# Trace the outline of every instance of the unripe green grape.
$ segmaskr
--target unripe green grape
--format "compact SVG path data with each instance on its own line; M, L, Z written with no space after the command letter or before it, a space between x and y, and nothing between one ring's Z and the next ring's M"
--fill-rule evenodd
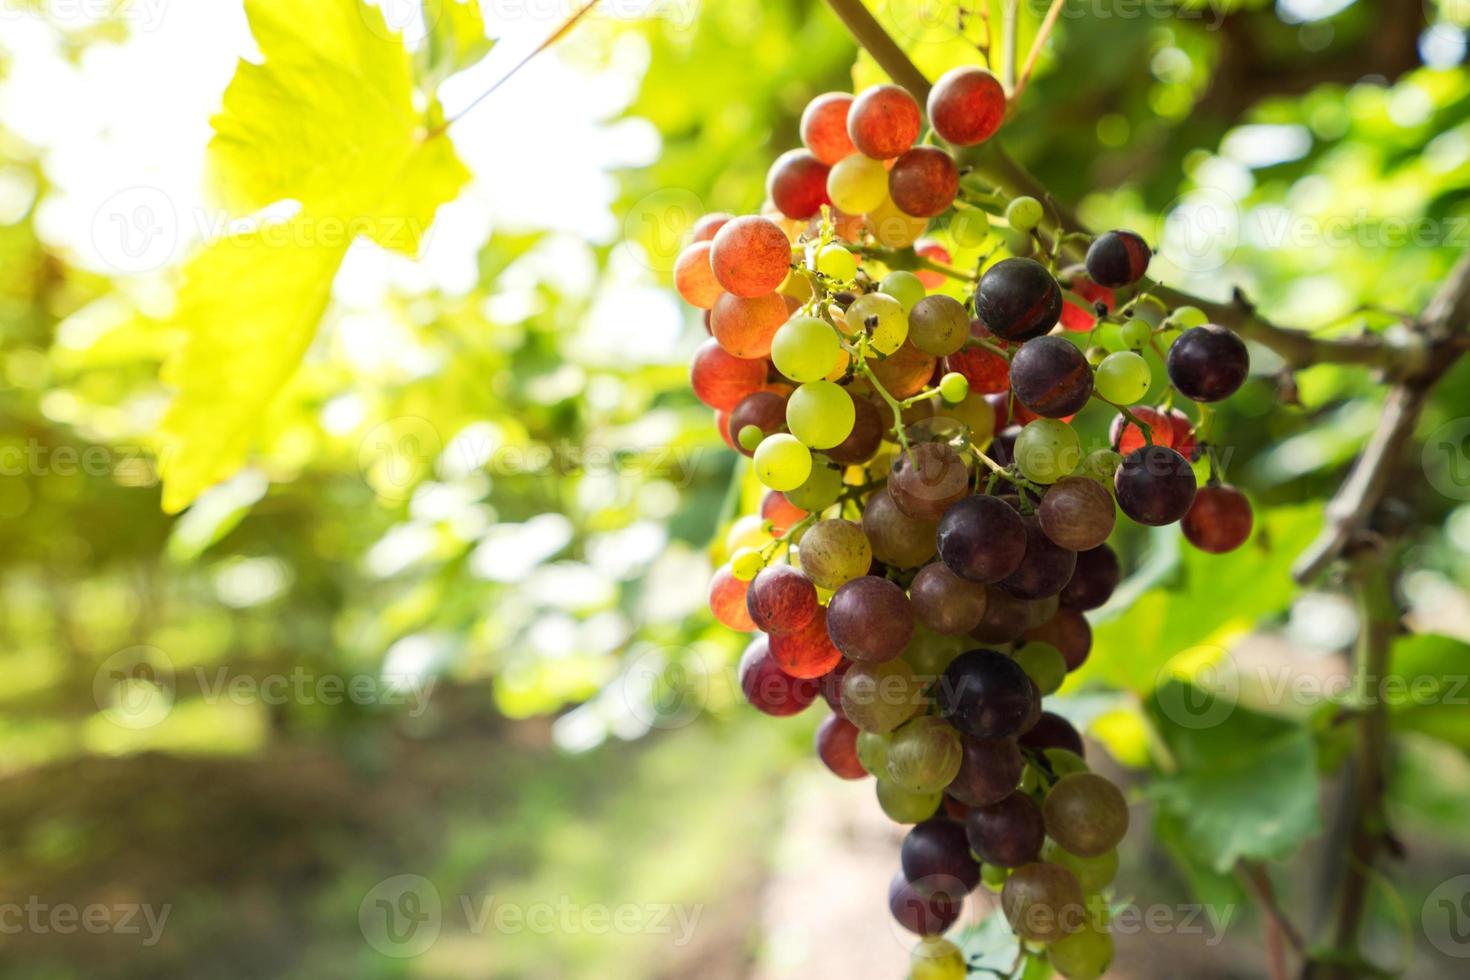
M870 774L886 778L887 756L891 735L887 733L870 732L860 730L856 739L856 751L859 761Z
M1103 485L1110 493L1114 492L1114 481L1116 472L1122 461L1122 456L1114 450L1104 448L1092 451L1083 459L1074 474L1095 480Z
M834 207L850 215L864 214L877 208L888 198L888 173L881 161L874 160L854 152L833 165L828 175L827 183L828 195Z
M814 457L811 475L801 486L786 492L785 496L791 504L810 513L817 513L826 509L836 502L843 489L843 482L841 472L833 467L825 457Z
M921 280L913 272L899 270L888 273L879 283L879 291L898 300L906 316L910 313L916 304L926 296L926 290Z
M1095 857L1082 857L1067 851L1054 841L1047 840L1041 856L1044 861L1061 865L1072 871L1077 878L1084 892L1088 894L1096 894L1113 881L1119 868L1119 856L1116 848Z
M886 769L888 778L909 792L922 793L941 791L957 776L962 760L962 750L958 733L940 717L927 715L913 719L901 726L894 732L888 748Z
M1117 405L1126 406L1135 404L1147 394L1152 380L1152 375L1147 361L1140 355L1131 351L1111 353L1097 368L1095 374L1095 390L1105 399Z
M808 316L798 316L791 319L776 332L772 342L771 356L776 368L786 377L799 383L821 380L833 371L842 354L840 340L830 324L820 319Z
M1153 328L1144 319L1135 318L1125 322L1120 329L1121 338L1126 346L1134 350L1140 349L1147 345L1152 336Z
M908 334L908 317L899 301L890 296L880 293L870 293L857 298L844 313L849 335L855 337L871 331L869 345L872 350L885 355L892 354L902 346Z
M1145 295L1136 301L1133 307L1134 318L1140 319L1152 328L1158 327L1164 320L1168 313L1168 308L1162 301L1152 295Z
M1067 665L1064 657L1054 645L1039 641L1034 641L1027 644L1016 651L1014 658L1021 666L1043 696L1050 695L1060 688L1067 674Z
M834 279L846 282L852 281L856 276L858 268L858 259L844 245L833 243L822 248L816 257L816 267L819 272Z
M1042 806L1047 834L1062 847L1074 854L1085 857L1099 856L1115 848L1125 835L1130 822L1127 804L1120 790L1104 777L1088 772L1067 774L1052 787Z
M1209 322L1206 314L1196 306L1182 306L1175 309L1168 319L1170 325L1182 330L1205 325Z
M1026 425L1018 437L1014 449L1014 459L1023 476L1038 483L1051 484L1072 472L1081 461L1081 446L1079 437L1071 426L1061 420L1044 418L1035 420Z
M969 975L969 966L961 949L952 942L941 937L931 937L921 941L911 953L908 980L965 980Z
M734 552L731 558L731 570L735 578L741 581L750 582L765 566L765 562L758 549L743 547Z
M1010 873L1010 869L987 863L982 865L981 878L983 885L992 892L999 893L1002 889Z
M780 491L792 490L804 483L810 474L812 466L811 452L796 437L785 433L779 433L766 437L754 452L755 472L761 483L770 489Z
M1043 749L1043 756L1056 776L1063 777L1076 773L1082 773L1090 771L1085 759L1068 749L1058 748Z
M944 375L941 379L939 387L942 398L950 404L958 404L964 401L970 392L968 379L963 375L956 372L951 372Z
M1002 238L1007 252L1016 257L1026 257L1031 255L1035 248L1033 239L1030 234L1012 230L1002 232Z
M840 704L850 721L864 731L883 733L892 732L922 708L923 682L915 676L910 666L902 658L880 663L855 663L844 674L840 690Z
M758 447L765 437L764 431L758 426L751 424L741 428L738 435L738 442L741 447L752 452Z
M919 677L938 677L946 667L972 644L967 636L947 636L937 633L920 623L916 623L913 636L903 655Z
M1089 347L1085 350L1084 355L1090 365L1095 368L1104 361L1110 352L1102 346L1094 345Z
M829 381L819 380L801 385L789 398L786 409L787 424L791 433L804 444L814 449L830 449L842 443L852 432L856 417L856 412L852 399L844 389Z
M876 793L881 810L894 822L904 824L913 824L921 822L934 815L942 801L942 792L914 794L885 779L876 780L877 786Z
M1012 200L1006 208L1006 219L1013 229L1019 232L1030 232L1038 226L1044 217L1044 210L1042 204L1037 199L1027 196L1022 196Z
M1089 916L1080 929L1049 944L1047 955L1052 968L1066 980L1096 980L1104 975L1114 956L1114 945L1110 933Z

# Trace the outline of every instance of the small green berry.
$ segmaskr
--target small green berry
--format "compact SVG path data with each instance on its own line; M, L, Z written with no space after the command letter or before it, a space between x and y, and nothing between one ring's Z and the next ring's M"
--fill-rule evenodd
M753 452L760 444L765 436L764 431L754 424L747 424L739 430L737 441L743 449Z
M956 372L949 372L941 378L939 389L942 397L948 404L958 404L964 401L969 394L970 390L969 382L965 376Z
M1044 215L1042 204L1037 199L1027 196L1020 196L1011 201L1006 210L1006 219L1013 229L1020 232L1029 232L1035 229L1040 223Z

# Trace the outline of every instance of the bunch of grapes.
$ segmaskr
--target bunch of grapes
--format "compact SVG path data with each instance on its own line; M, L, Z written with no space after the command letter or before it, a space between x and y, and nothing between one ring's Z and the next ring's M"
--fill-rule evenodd
M755 634L738 667L748 702L771 716L792 716L822 698L832 711L817 731L816 754L841 779L875 778L879 807L909 830L888 898L893 917L921 938L914 972L931 977L964 976L964 959L941 935L959 918L965 897L981 885L999 893L1004 915L1030 951L1069 979L1100 976L1113 954L1101 894L1113 877L1129 811L1119 788L1089 770L1080 733L1041 702L1087 659L1093 638L1085 613L1106 603L1121 579L1120 560L1108 544L1118 513L1145 526L1181 522L1187 540L1206 551L1227 552L1247 540L1253 517L1245 496L1221 482L1206 440L1210 406L1242 385L1250 367L1244 343L1190 307L1169 310L1148 294L1149 246L1135 233L1115 230L1089 240L1081 266L1060 267L1079 235L1047 234L1043 202L976 186L949 149L920 142L925 113L905 89L883 84L855 97L834 92L814 99L801 120L804 148L785 153L771 167L765 215L705 217L677 262L676 286L686 301L706 311L710 336L692 360L692 385L731 448L749 457L766 492L758 514L738 520L728 539L731 557L710 583L710 606L724 626ZM939 80L926 107L931 133L955 148L991 137L1006 113L1005 93L989 72L960 68ZM970 275L924 235L932 219L979 212L999 232ZM1109 444L1087 450L1069 421L1092 401L1117 414ZM1155 385L1146 350L1161 356L1170 382L1159 405L1140 404ZM1122 345L1100 346L1104 325Z

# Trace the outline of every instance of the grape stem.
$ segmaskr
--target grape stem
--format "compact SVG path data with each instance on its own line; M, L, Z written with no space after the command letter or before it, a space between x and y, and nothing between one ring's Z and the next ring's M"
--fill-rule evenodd
M1110 406L1116 410L1130 423L1138 427L1148 445L1155 445L1152 436L1152 426L1144 422L1129 408L1113 402L1101 396L1094 391L1091 397Z
M852 250L866 257L872 258L894 269L918 269L934 272L961 281L972 283L976 281L976 277L947 265L917 254L911 249L897 249L876 245L855 245Z
M1032 43L1025 62L1010 98L1012 109L1018 103L1030 79L1041 52L1044 48L1051 32L1061 13L1065 0L1053 0Z
M1012 352L984 338L976 337L972 337L966 341L965 348L974 347L983 349L1000 357L1008 362L1011 361L1013 356Z
M866 355L868 338L865 334L859 337L855 355L855 363L857 371L864 376L892 410L894 417L893 432L905 457L911 458L911 449L906 433L903 418L904 405L891 395L868 364Z
M1007 93L1013 93L1016 87L1017 75L1017 48L1019 24L1019 0L1005 0L1003 11L1003 35L1004 47L1003 58L1004 76L1003 81Z

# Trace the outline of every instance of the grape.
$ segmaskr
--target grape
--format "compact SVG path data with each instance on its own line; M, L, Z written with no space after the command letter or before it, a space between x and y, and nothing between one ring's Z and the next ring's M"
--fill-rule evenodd
M834 207L851 214L865 214L879 207L887 198L887 172L881 162L859 154L854 154L844 158L832 166L827 179L827 193Z
M899 156L889 171L889 195L895 206L905 213L917 217L931 218L944 213L953 202L958 192L959 178L957 166L950 154L936 147L918 145Z
M1043 804L1047 834L1063 848L1080 857L1097 857L1115 848L1125 835L1129 824L1128 806L1120 790L1105 778L1089 772L1081 772L1065 776L1052 787Z
M1061 604L1066 608L1083 611L1099 608L1108 601L1121 579L1121 569L1115 552L1106 544L1096 548L1079 552L1076 570L1073 577L1061 594Z
M1046 763L1058 778L1075 773L1084 773L1089 771L1086 761L1081 757L1067 749L1059 748L1048 748L1042 751Z
M955 404L963 402L969 396L969 387L968 382L963 375L955 372L949 372L942 377L939 386L941 396L946 403Z
M1002 891L1002 909L1013 930L1025 939L1047 944L1079 929L1085 916L1083 893L1075 876L1067 869L1055 864L1031 863L1011 872Z
M731 564L732 573L738 579L745 582L751 581L765 566L765 562L758 549L743 547L732 553Z
M725 291L715 277L709 261L710 243L705 240L688 246L677 257L674 270L675 287L683 299L696 308L710 310Z
M961 735L962 760L959 771L947 789L948 794L967 806L987 806L1004 798L1016 789L1024 771L1025 761L1014 738L978 738Z
M1010 258L997 263L983 274L975 296L975 310L987 329L1002 339L1023 341L1043 335L1052 329L1060 318L1062 303L1061 288L1046 267L1029 258Z
M1053 483L1075 470L1081 460L1081 440L1070 425L1057 419L1041 418L1026 424L1015 443L1014 454L1015 463L1023 476L1038 483L1047 484Z
M738 673L741 688L749 703L764 713L778 717L794 715L805 709L817 696L817 684L813 681L793 678L781 671L769 654L767 637L758 636L749 644L740 661Z
M815 449L829 449L838 445L851 434L855 421L855 410L852 399L845 390L831 382L823 380L804 383L792 395L785 406L788 429L804 444Z
M717 410L732 412L748 394L761 389L765 382L767 370L763 361L742 359L729 354L712 338L702 344L696 352L691 364L691 386L697 398L706 405Z
M962 896L953 895L953 887L938 891L925 897L909 883L901 871L896 873L889 886L889 905L891 913L901 926L917 935L926 936L940 935L949 929L958 919L962 910Z
M882 811L894 822L904 824L917 823L930 818L939 810L944 795L939 792L919 794L910 793L890 781L880 776L877 780L876 794Z
M781 433L766 438L755 451L754 458L756 475L762 484L772 490L785 491L792 490L802 485L810 475L812 464L811 451L792 435Z
M824 275L843 282L851 282L856 276L858 269L858 259L845 245L834 243L823 247L817 254L816 263L817 270Z
M900 656L912 637L914 626L914 614L909 600L902 588L884 578L868 575L855 578L838 588L829 602L828 627L832 642L849 659L860 662L882 662Z
M815 588L808 578L789 565L774 565L761 571L750 584L747 595L747 607L751 618L757 627L769 633L790 633L801 629L815 616L819 607Z
M1019 739L1021 746L1034 751L1044 751L1050 749L1064 749L1082 758L1085 754L1085 747L1081 736L1066 718L1051 712L1043 711L1036 724Z
M903 343L897 351L886 358L875 362L871 366L875 376L892 397L902 399L916 394L927 387L934 374L938 359L919 350L910 343Z
M1249 538L1253 525L1253 513L1248 498L1233 486L1216 485L1205 487L1199 490L1191 507L1182 520L1181 525L1185 538L1194 546L1204 551L1217 554L1229 552L1239 547Z
M754 451L765 437L765 433L757 426L753 424L747 424L740 429L736 438L739 450L743 453L748 453L752 455ZM725 427L728 428L728 416L725 421Z
M935 539L936 525L932 522L918 520L910 517L898 508L886 487L874 492L868 500L863 515L862 527L870 542L873 555L880 561L899 568L909 568L921 565L935 554Z
M754 298L774 292L786 278L791 262L791 244L785 233L778 225L766 218L758 216L744 216L731 220L722 226L712 241L710 260L715 276L724 289L737 297Z
M911 586L911 601L915 614L923 624L939 634L955 636L967 634L977 626L984 614L986 603L986 590L982 585L959 577L942 562L925 565L914 579Z
M970 494L970 470L967 464L953 448L944 443L924 443L911 448L907 454L901 454L894 463L888 487L892 499L904 513L918 520L935 521L944 516L951 506Z
M1119 866L1119 856L1117 850L1112 850L1098 856L1084 858L1070 853L1053 841L1048 841L1042 852L1043 860L1065 867L1076 876L1084 892L1089 895L1098 893L1114 880Z
M1142 356L1131 351L1110 353L1096 369L1095 383L1098 394L1106 400L1120 406L1130 406L1144 398L1151 384L1151 371L1147 362Z
M854 97L845 93L832 92L816 96L805 108L800 121L800 132L803 143L821 163L832 165L853 153L855 149L847 133L847 119Z
M982 347L971 347L946 356L946 368L964 375L970 383L972 391L1000 397L1006 405L1005 412L997 411L997 422L1009 419L1008 410L1010 398L1009 362L998 354ZM971 329L972 336L974 331L973 323Z
M952 418L967 428L970 442L975 446L983 449L993 440L995 429L995 414L985 397L972 392L957 404L946 404L935 409L937 418Z
M1064 271L1062 281L1068 284L1070 291L1088 302L1087 308L1075 304L1069 300L1065 302L1060 321L1064 328L1074 332L1089 332L1094 329L1097 323L1095 304L1101 301L1106 309L1111 310L1115 302L1114 292L1093 282L1079 266Z
M835 591L846 582L867 574L872 563L871 547L861 527L852 522L839 519L825 519L817 522L802 539L799 550L799 561L802 569L812 581L823 588Z
M868 774L858 759L856 748L858 729L844 718L834 714L827 717L820 725L815 737L815 748L819 758L838 777L847 780L864 779Z
M847 115L848 134L854 146L863 154L876 160L886 160L899 156L911 147L919 135L921 126L921 113L918 104L908 92L896 85L886 84L868 88L856 98Z
M945 73L934 85L928 98L928 115L935 130L946 141L957 146L971 146L989 139L999 128L1006 114L1007 100L1004 88L998 79L988 71L971 67L959 67Z
M843 678L840 698L844 713L852 722L865 731L884 733L891 732L918 712L923 706L923 683L903 659L895 659L881 663L854 663Z
M761 502L760 516L771 525L770 532L773 536L784 535L795 524L808 515L806 511L792 504L785 494L774 491L767 491Z
M858 758L866 771L877 776L886 776L888 747L891 739L891 734L858 730L855 743L855 750Z
M1243 341L1227 329L1214 325L1203 325L1186 330L1169 348L1166 365L1171 382L1185 396L1197 402L1216 402L1228 397L1241 387L1249 374L1249 353Z
M1162 526L1178 521L1188 512L1196 493L1196 479L1188 462L1174 450L1160 445L1142 447L1126 455L1115 476L1116 498L1124 513L1138 523L1153 526Z
M898 269L887 274L879 283L879 291L899 301L905 313L910 315L917 304L926 297L925 286L916 274Z
M1193 461L1199 458L1199 449L1192 421L1183 412L1175 407L1165 413L1170 423L1172 439L1171 446L1187 459Z
M1033 607L1042 604L1016 598L1001 590L987 590L987 606L981 622L969 635L982 643L1008 643L1019 639L1029 626Z
M971 645L965 638L940 634L919 623L915 626L915 634L904 654L904 658L908 661L918 675L927 679L935 678L962 652Z
M847 335L854 337L865 331L869 338L869 346L872 350L885 355L892 354L902 346L908 334L908 318L901 303L896 299L881 293L870 293L856 299L847 309L844 315L848 326Z
M911 953L908 980L967 980L969 973L968 964L961 949L953 943L943 938L927 938L918 944Z
M1014 198L1008 205L1006 211L1006 219L1013 229L1019 232L1028 233L1035 229L1043 220L1044 214L1042 203L1033 197L1025 196Z
M901 864L903 875L918 894L925 895L941 894L959 901L979 885L981 868L971 855L964 825L945 817L935 817L919 823L907 833L901 847ZM938 721L931 719L915 719L910 726L926 721ZM952 749L957 759L959 750L956 743Z
M942 720L931 715L922 715L907 722L894 731L887 752L887 777L898 786L912 793L941 792L954 778L961 766L962 752L958 734Z
M972 650L955 659L941 676L937 693L939 705L943 717L962 733L980 738L1000 738L1018 733L1031 708L1034 687L1020 666L1011 658L992 650Z
M966 820L965 829L969 845L984 862L1006 868L1017 868L1037 860L1045 839L1045 827L1041 809L1031 797L1016 790L998 802L971 810Z
M742 632L754 632L756 627L746 608L746 599L749 583L736 577L729 564L725 564L716 571L710 582L708 601L712 613L718 621L730 629Z
M915 242L914 247L916 255L942 265L948 265L952 260L952 255L943 245L931 239L924 239ZM917 276L927 289L938 289L946 283L947 278L944 274L930 270L921 269L916 272Z
M786 399L771 391L758 391L746 396L732 412L727 423L727 431L736 435L737 440L741 440L741 434L747 426L755 427L761 439L785 428ZM742 445L743 455L751 456L755 453L753 448L747 449Z
M1132 409L1132 414L1150 430L1149 434L1155 445L1172 447L1174 439L1174 422L1168 415L1151 407L1141 406ZM1141 428L1120 414L1111 422L1109 435L1112 448L1125 456L1147 444Z
M879 244L894 249L910 247L928 229L929 219L909 215L898 208L887 195L886 186L884 200L867 214L865 225Z
M1026 673L1042 696L1050 695L1060 688L1068 671L1067 661L1057 647L1044 641L1033 641L1027 643L1014 653L1014 658Z
M842 474L823 457L814 457L812 470L806 481L800 486L786 492L789 500L798 507L808 512L820 512L831 506L840 497L843 487Z
M969 338L970 319L962 304L951 297L940 294L923 297L913 306L909 316L909 337L915 346L926 353L938 356L946 356L957 353Z
M829 166L805 150L790 150L778 157L769 170L767 180L767 196L782 214L793 220L805 220L818 214L822 206L830 203L826 190Z
M974 582L988 583L997 582L1014 572L1024 557L1026 546L1026 533L1020 517L1012 508L997 498L986 496L969 496L955 503L944 514L937 529L937 547L940 558L956 575Z
M812 316L794 316L779 329L770 345L770 360L775 361L776 369L792 381L819 381L832 373L832 367L842 355L842 345L826 321Z
M1114 944L1111 935L1089 916L1077 931L1058 940L1048 947L1048 961L1056 972L1066 980L1096 980L1105 974L1114 957Z
M1026 342L1016 352L1010 364L1010 382L1015 395L1028 408L1040 416L1059 418L1073 415L1086 405L1093 391L1093 373L1083 354L1075 345L1061 337L1043 336Z
M771 353L772 342L777 332L787 320L789 314L785 299L778 294L772 293L747 299L729 293L719 296L712 311L711 324L713 335L722 347L734 356L749 359L764 358Z
M1090 479L1100 484L1111 495L1116 471L1122 460L1122 456L1113 449L1098 449L1087 454L1076 471L1076 475Z
M1121 338L1126 346L1134 350L1139 350L1146 346L1152 337L1153 327L1145 320L1137 317L1124 323L1120 330Z
M735 217L727 212L713 212L703 216L696 221L691 231L690 242L695 243L712 240L721 228Z
M833 669L817 680L823 698L835 714L845 718L846 716L842 709L840 694L841 684L847 672L851 667L851 663L843 659Z
M1092 634L1090 625L1082 613L1074 609L1059 609L1043 623L1028 627L1023 634L1028 641L1045 642L1057 648L1065 659L1069 672L1078 669L1086 660L1092 646Z
M829 612L825 607L818 606L812 618L803 626L794 631L772 634L769 643L770 654L784 673L800 679L815 679L824 676L842 660L842 654L833 644L828 634Z
M1146 273L1152 254L1148 246L1140 236L1130 231L1110 231L1097 237L1088 249L1085 261L1087 273L1093 281L1104 287L1117 288L1130 285L1141 279Z
M1067 476L1049 488L1037 510L1037 517L1041 528L1052 541L1063 548L1080 552L1101 546L1113 531L1116 518L1114 501L1108 490L1094 480L1079 476Z
M840 443L826 452L834 462L845 465L859 464L869 461L876 453L883 439L883 423L877 408L867 399L858 397L849 392L854 408L854 423L852 432Z

